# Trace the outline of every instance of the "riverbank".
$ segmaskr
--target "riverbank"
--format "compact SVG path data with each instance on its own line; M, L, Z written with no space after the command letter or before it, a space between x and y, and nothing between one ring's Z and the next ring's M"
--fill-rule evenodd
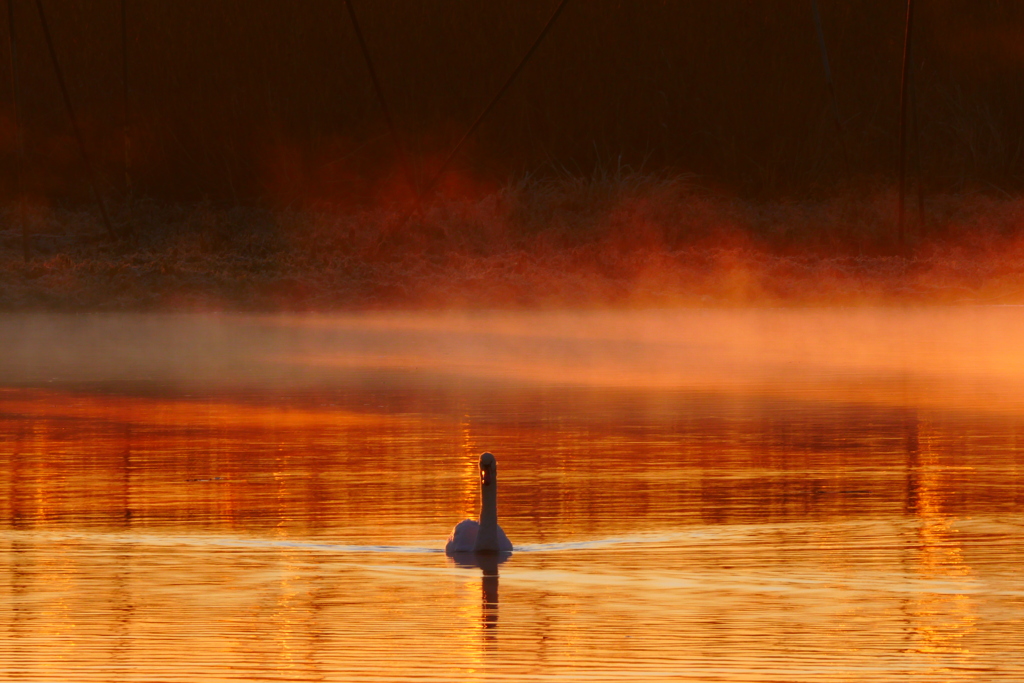
M873 303L1024 303L1024 200L971 194L928 198L923 224L914 206L902 249L894 236L893 195L884 192L816 201L763 203L718 197L691 187L684 178L631 178L524 182L502 188L444 195L417 213L412 205L390 200L374 206L289 209L139 202L115 210L114 227L129 236L110 240L94 210L47 207L18 215L10 206L0 213L0 305L3 310L166 310L319 311L403 307L555 307L699 305L811 305ZM28 227L27 259L21 234L21 220Z

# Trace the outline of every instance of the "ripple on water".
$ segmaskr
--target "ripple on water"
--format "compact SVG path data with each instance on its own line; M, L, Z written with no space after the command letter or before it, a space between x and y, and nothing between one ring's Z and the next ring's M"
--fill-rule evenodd
M532 681L555 680L902 681L1024 680L1024 577L1022 413L1016 384L1018 342L970 343L965 333L1024 325L1024 313L972 311L933 323L925 312L687 312L650 320L638 315L544 316L525 327L508 318L478 322L410 316L395 320L275 321L193 318L177 329L153 318L137 324L142 354L96 358L104 339L133 339L130 318L63 321L56 331L90 328L93 347L51 356L28 344L0 355L0 371L17 375L0 395L0 678L39 681L350 681ZM475 462L483 449L500 455L502 526L517 545L511 557L466 562L443 555L443 540L454 523L477 511ZM168 375L150 352L172 337L178 371ZM803 333L821 323L831 343L810 349ZM53 368L76 376L77 384L35 381ZM17 337L23 328L7 324L0 334ZM130 381L143 369L159 381ZM73 347L76 334L54 336ZM104 372L125 382L103 383Z

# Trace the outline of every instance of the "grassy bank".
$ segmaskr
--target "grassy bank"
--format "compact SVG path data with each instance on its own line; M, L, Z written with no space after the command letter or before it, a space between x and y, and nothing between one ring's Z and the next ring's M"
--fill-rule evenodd
M904 249L893 239L895 196L883 190L811 202L754 202L715 195L691 185L685 177L621 175L539 182L524 180L498 188L458 188L407 219L412 205L386 200L374 206L283 209L141 202L116 208L114 222L133 233L128 239L107 240L98 216L90 209L36 207L23 213L7 206L0 217L0 307L7 310L320 310L418 306L787 305L884 302L1024 302L1024 199L976 194L928 197L922 223L914 204ZM19 224L23 220L29 231L29 258L25 260Z

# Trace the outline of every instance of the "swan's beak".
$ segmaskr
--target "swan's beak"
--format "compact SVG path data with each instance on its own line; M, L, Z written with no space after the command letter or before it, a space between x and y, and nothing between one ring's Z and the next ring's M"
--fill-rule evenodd
M482 469L480 473L481 484L484 486L488 486L491 485L493 479L490 468Z

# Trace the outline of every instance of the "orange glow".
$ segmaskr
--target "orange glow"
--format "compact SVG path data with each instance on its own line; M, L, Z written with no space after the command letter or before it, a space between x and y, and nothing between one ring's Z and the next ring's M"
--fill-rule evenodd
M725 310L561 313L386 314L351 317L285 318L279 324L326 329L336 326L366 330L399 337L415 332L433 343L382 353L371 347L347 347L344 353L270 356L269 361L338 369L392 369L528 383L604 387L690 390L805 400L1019 413L1024 407L1017 388L1024 379L1024 358L1019 341L1024 338L1024 308L944 308Z
M495 680L546 676L594 680L625 670L654 679L684 670L728 680L816 680L835 667L887 682L951 671L997 671L1020 643L1019 629L1004 627L1019 587L1020 413L1003 386L1024 372L1013 355L1017 309L883 310L833 312L808 310L560 313L386 314L331 316L98 317L63 329L54 319L28 318L17 328L28 341L8 345L0 369L11 380L0 396L0 672L74 680L74 671L174 673L212 681L279 673L297 681L342 678ZM500 522L519 549L494 572L450 564L440 550L451 527L478 508L477 457L484 448L500 454Z
M333 426L383 424L396 419L388 416L354 413L337 410L319 410L252 406L231 402L155 399L136 397L108 397L76 392L0 388L0 409L6 412L34 418L54 417L93 421L106 421L119 423L180 425L215 424L225 428L272 427L292 429Z

